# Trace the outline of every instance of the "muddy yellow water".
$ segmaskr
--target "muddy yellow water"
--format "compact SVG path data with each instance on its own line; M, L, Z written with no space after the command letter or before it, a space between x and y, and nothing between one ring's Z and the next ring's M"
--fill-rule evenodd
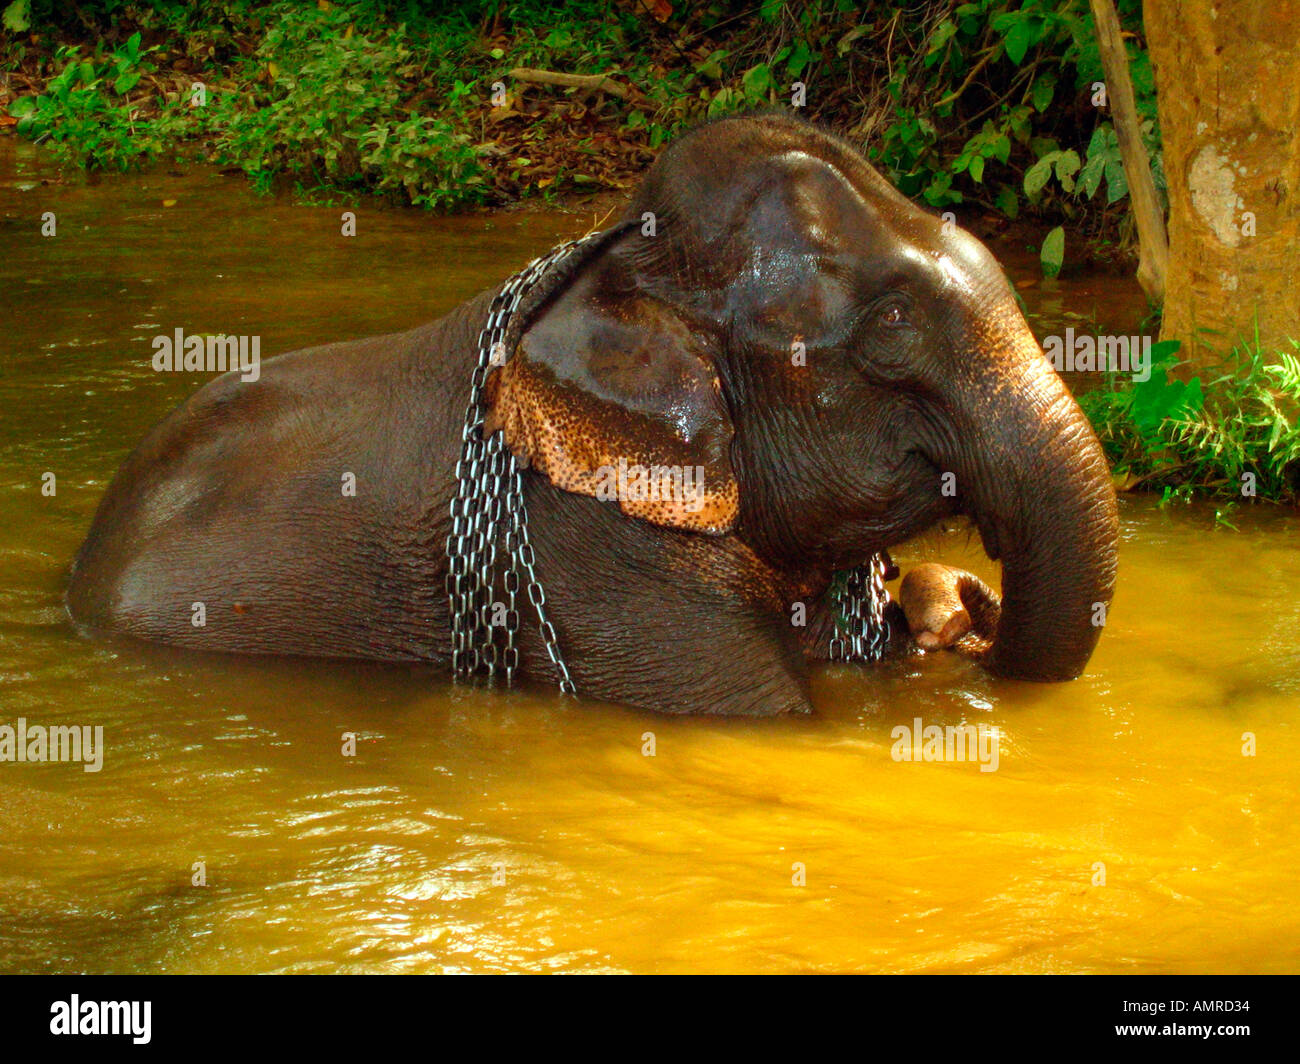
M554 971L1236 972L1300 969L1300 556L1297 518L1256 507L1232 514L1236 531L1215 524L1213 509L1123 499L1120 584L1102 643L1084 678L1062 687L999 682L946 653L878 669L828 669L816 677L816 718L758 723L668 719L538 692L498 695L453 688L436 671L199 656L84 641L72 631L60 600L67 566L111 474L138 437L202 379L151 371L149 338L173 330L260 334L263 352L407 327L431 318L592 221L590 210L453 219L361 209L355 238L340 238L340 210L253 198L236 179L201 173L59 184L32 150L9 139L0 152L0 724L103 726L104 765L0 763L0 970L117 972ZM1131 286L1113 279L1080 278L1024 289L1039 333L1094 320L1127 331L1141 310ZM895 760L893 728L980 722L1000 729L999 766ZM938 556L997 579L975 542L963 531L937 532L897 552L900 563ZM55 212L57 236L40 237L42 212ZM55 473L56 495L41 494L44 473Z

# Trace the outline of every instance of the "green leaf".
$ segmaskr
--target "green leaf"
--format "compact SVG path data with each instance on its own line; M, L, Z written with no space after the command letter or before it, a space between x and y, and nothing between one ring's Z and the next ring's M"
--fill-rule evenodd
M114 84L114 91L120 95L124 95L140 81L141 73L132 71L122 74L115 79Z
M31 28L31 7L30 0L15 0L4 9L3 14L0 18L5 28L14 33L23 33Z
M940 22L931 36L928 52L933 53L938 52L953 36L957 30L956 25L947 18Z
M1073 176L1080 170L1081 162L1077 152L1071 149L1060 153L1054 165L1056 175L1065 191L1074 192L1074 183Z
M1199 412L1204 407L1204 396L1199 377L1194 377L1190 381L1168 380L1167 365L1154 369L1148 380L1134 385L1130 416L1144 439L1148 441L1158 441L1161 424L1169 418L1185 419Z
M46 87L49 93L60 98L65 96L70 85L77 76L77 64L70 61L57 76L48 83Z
M1014 21L1007 20L1002 23L1008 27L1005 37L1006 54L1017 66L1021 64L1030 48L1037 44L1043 36L1043 23L1039 17L1021 11L1010 13ZM998 28L998 19L994 19L994 27Z
M1031 142L1032 134L1032 118L1033 112L1030 107L1022 105L1015 108L1008 117L1008 125L1012 134L1019 143L1027 145Z
M34 97L28 96L15 98L9 105L9 114L14 117L20 118L32 113L36 110L36 101Z
M929 51L938 51L957 31L956 24L947 18L939 23L931 37Z
M813 54L804 40L798 40L795 45L786 64L788 72L796 78L809 63Z
M705 59L696 65L695 70L698 74L716 81L721 81L724 75L721 62L729 56L729 51L719 49L714 51Z
M1087 198L1091 199L1099 187L1104 175L1104 159L1100 154L1090 155L1079 175L1079 188Z
M1064 254L1064 232L1062 226L1058 226L1047 234L1040 251L1040 260L1044 276L1050 278L1057 277L1063 264Z
M995 200L995 205L1009 218L1013 220L1018 216L1019 205L1018 198L1013 188L1005 186L999 193Z
M1061 19L1069 29L1076 55L1076 84L1081 86L1105 80L1105 73L1101 60L1095 27L1091 12L1080 17L1066 17Z
M980 156L976 156L970 161L969 170L970 175L976 183L981 183L983 175L985 163L985 159Z
M1053 163L1060 153L1056 152L1050 152L1035 163L1026 171L1023 183L1024 191L1032 202L1045 186L1051 175Z
M1041 113L1045 112L1053 100L1056 81L1055 75L1049 73L1040 76L1035 80L1031 89L1030 98L1035 109Z
M867 25L860 25L855 27L842 36L837 43L836 51L838 55L842 56L848 53L851 49L853 42L871 31L872 27Z
M1145 105L1155 108L1156 92L1154 73L1149 53L1140 51L1130 62L1130 73L1139 112L1144 114L1148 113Z
M1111 205L1128 194L1127 177L1117 150L1115 157L1107 157L1105 164L1105 172L1107 183L1107 203Z
M769 64L762 63L750 68L742 77L742 83L746 96L752 99L765 97L774 84Z
M936 173L929 184L922 193L926 201L933 207L941 207L949 204L962 202L962 193L951 189L952 179L952 174L947 171Z
M984 151L985 156L995 158L1004 165L1008 163L1011 149L1011 140L1005 133L994 136L988 143L987 150Z
M1168 360L1173 360L1177 353L1181 349L1182 341L1177 339L1168 339L1159 341L1152 345L1151 352L1152 365L1158 365Z

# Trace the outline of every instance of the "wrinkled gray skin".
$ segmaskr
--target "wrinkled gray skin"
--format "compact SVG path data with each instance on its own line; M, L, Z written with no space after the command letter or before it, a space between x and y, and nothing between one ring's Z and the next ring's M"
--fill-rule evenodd
M1049 681L1074 678L1096 645L1095 606L1112 598L1118 522L1106 464L1090 426L1033 340L998 264L974 237L913 207L845 145L794 119L770 116L720 120L679 139L651 168L621 230L571 259L523 309L510 364L490 381L492 416L523 463L538 571L567 662L581 694L662 711L764 715L808 711L808 661L825 657L831 626L823 598L833 575L957 512L969 513L1004 574L996 637L978 656L995 675ZM487 291L436 322L404 333L290 353L266 363L256 384L228 375L211 382L165 419L125 462L104 499L73 568L67 603L85 628L204 650L447 663L449 642L444 585L448 506L476 340L492 293ZM709 504L693 513L670 507L649 513L591 496L591 470L615 458L702 466ZM549 684L555 677L528 612L521 627L525 675ZM356 474L356 497L341 494L343 473ZM202 601L208 623L193 627L191 604ZM797 602L808 608L807 627L791 625ZM643 212L655 213L656 235L642 234Z

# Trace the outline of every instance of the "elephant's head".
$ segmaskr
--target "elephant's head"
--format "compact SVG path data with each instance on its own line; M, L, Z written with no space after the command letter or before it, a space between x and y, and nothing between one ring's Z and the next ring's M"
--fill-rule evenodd
M567 490L608 498L612 470L636 467L701 471L703 480L684 491L619 492L619 505L632 516L694 533L736 535L775 570L804 577L851 567L956 511L974 518L988 553L1003 564L1003 611L987 665L998 674L1044 680L1072 679L1085 666L1099 635L1096 604L1110 602L1116 566L1117 514L1106 463L1089 424L1041 352L995 259L973 236L914 207L847 146L798 120L766 115L717 121L684 136L658 158L619 229L579 254L528 308L514 357L489 380L490 427L502 427L515 455Z

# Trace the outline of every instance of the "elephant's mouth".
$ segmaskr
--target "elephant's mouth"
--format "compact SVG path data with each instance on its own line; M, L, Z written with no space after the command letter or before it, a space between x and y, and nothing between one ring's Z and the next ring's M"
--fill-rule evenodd
M1084 669L1100 636L1114 588L1119 520L1108 466L1091 426L1058 377L1044 364L1045 374L1036 373L1019 387L1023 400L1010 402L994 388L985 401L1001 415L967 424L960 434L966 445L951 459L928 462L932 468L952 470L960 490L949 500L948 515L969 519L989 560L1000 563L1001 600L980 582L965 582L956 590L961 601L956 608L977 611L987 627L976 655L991 672L1001 676L1041 681L1073 680Z
M968 517L978 534L985 554L990 560L997 561L1001 559L1002 553L998 524L992 519L976 512L963 509L958 511Z

